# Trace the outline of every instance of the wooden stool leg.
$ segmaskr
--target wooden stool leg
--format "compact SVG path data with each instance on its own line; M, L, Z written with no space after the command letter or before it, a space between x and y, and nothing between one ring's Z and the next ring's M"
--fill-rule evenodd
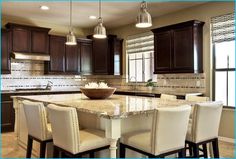
M32 148L33 143L33 139L28 135L28 139L27 146L26 158L31 158Z
M198 144L194 144L192 145L193 151L193 158L199 158L199 145Z
M59 152L56 146L53 146L53 158L59 158Z
M202 145L203 147L203 152L204 158L208 158L207 144L206 143Z
M220 157L219 154L218 139L219 138L217 138L213 140L212 143L213 150L214 156L214 158L219 158Z
M95 157L95 153L94 152L90 152L89 154L89 158L94 158Z
M178 158L185 158L186 156L186 151L187 150L183 149L179 151L178 154Z
M46 146L46 142L42 141L41 143L40 141L40 158L45 158Z
M120 158L125 158L125 146L124 145L120 143Z

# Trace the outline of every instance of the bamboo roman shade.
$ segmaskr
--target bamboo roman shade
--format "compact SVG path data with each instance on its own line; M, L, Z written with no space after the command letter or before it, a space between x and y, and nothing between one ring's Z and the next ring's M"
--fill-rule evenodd
M230 13L230 14L221 15L221 16L214 17L211 19L212 29L212 41L213 43L217 43L227 41L231 41L235 39L235 15L234 13Z
M126 41L126 46L127 54L141 53L153 51L154 49L154 37L152 32L147 32L149 33L145 33L132 36L129 36Z

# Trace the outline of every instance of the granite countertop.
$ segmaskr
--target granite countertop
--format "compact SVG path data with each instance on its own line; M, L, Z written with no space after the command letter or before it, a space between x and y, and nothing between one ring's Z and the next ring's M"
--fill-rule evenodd
M116 91L117 93L122 92L120 93L124 92L138 94L162 94L162 93L174 95L184 96L188 94L197 95L201 95L204 93L196 92L180 92L170 91L162 92L155 90L150 91L148 90L133 90L121 89L117 89ZM1 93L4 94L14 94L31 93L41 93L46 92L44 93L65 92L72 92L79 93L80 91L80 89L53 89L51 90L26 90L22 91L8 90L1 90Z
M70 94L52 95L48 95L26 96L12 96L15 98L22 100L29 100L39 102L43 102L45 105L50 104L57 104L55 105L74 107L78 109L78 111L91 113L102 117L115 119L120 118L124 118L131 115L151 113L154 110L159 107L174 107L187 104L191 105L195 103L184 100L169 101L158 98L148 97L133 96L125 95L113 95L109 98L104 100L92 100L88 98L84 95L80 93L76 94Z
M44 93L48 93L52 92L50 93L59 92L80 92L80 90L78 89L56 89L48 90L44 89L46 90L24 90L20 91L12 90L1 90L1 93L4 94L15 94L30 93L41 93L46 92Z

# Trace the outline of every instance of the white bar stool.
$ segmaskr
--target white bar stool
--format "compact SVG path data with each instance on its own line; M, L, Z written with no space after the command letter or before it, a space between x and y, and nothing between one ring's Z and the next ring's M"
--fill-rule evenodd
M160 98L166 100L176 101L177 100L177 96L173 95L165 94L161 94Z
M206 158L208 157L207 148L207 143L211 143L213 147L214 158L219 158L218 137L218 133L220 121L222 110L223 105L222 102L207 102L203 103L199 103L194 106L194 108L192 116L192 120L190 120L188 130L186 137L186 142L189 146L190 151L190 155L193 153L193 156L190 156L191 157L197 158L201 157L199 152L200 150L202 151L203 151L203 157ZM202 150L200 149L200 145L204 148Z
M54 144L53 156L54 158L59 157L59 155L60 151L63 155L74 157L80 157L84 154L89 154L91 159L92 158L94 157L94 152L109 148L110 146L109 140L105 137L105 132L101 130L95 129L88 129L80 130L79 127L79 123L76 109L71 107L63 107L50 104L48 107L49 117L52 127L53 144Z
M185 157L185 139L187 131L188 126L188 122L191 109L191 107L187 105L183 106L167 108L159 108L154 111L152 126L151 130L145 130L128 133L122 135L120 142L120 158L125 158L125 149L127 148L148 156L150 158L155 158L160 157L162 158L169 155L178 153L181 158Z
M31 158L32 150L33 140L38 141L40 144L40 153L39 157L41 158L45 158L46 146L47 143L52 141L51 125L47 123L46 111L44 106L43 103L27 101L25 100L21 103L23 103L23 106L26 118L26 122L28 130L28 138L27 147L26 158Z

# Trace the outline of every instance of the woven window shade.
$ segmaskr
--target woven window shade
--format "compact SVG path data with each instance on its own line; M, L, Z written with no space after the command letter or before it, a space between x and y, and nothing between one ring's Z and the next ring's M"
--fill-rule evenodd
M126 41L126 48L127 54L133 54L138 53L149 52L154 50L154 38L153 33L149 32L148 33L140 34L133 36L129 36Z
M235 15L234 13L230 13L230 14L223 15L215 17L214 16L211 20L212 40L213 43L218 43L226 41L230 41L235 40Z

